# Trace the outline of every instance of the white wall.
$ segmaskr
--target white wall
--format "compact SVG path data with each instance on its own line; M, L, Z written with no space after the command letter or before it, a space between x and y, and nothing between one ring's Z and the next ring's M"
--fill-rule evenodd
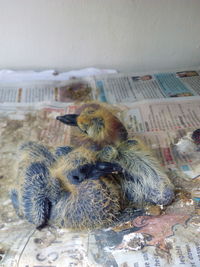
M185 67L195 65L200 65L200 0L0 0L0 68L29 69L36 69L53 68L59 70L65 70L93 66L107 68L115 68L122 71L131 71L160 70L179 67Z

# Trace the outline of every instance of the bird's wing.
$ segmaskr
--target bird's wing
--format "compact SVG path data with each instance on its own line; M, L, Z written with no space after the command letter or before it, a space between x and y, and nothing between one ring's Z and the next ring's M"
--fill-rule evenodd
M45 146L41 144L36 143L38 142L29 141L22 144L19 149L19 154L21 155L22 153L25 157L26 156L27 161L33 162L42 161L43 161L49 166L53 163L54 163L56 159L54 155L49 151L48 147Z
M22 200L23 204L24 214L27 220L32 223L39 227L43 225L48 221L50 214L51 205L58 200L60 191L60 187L59 182L55 179L51 178L49 172L48 168L44 162L35 162L30 164L25 173L25 178L23 187Z
M55 151L55 155L58 157L67 155L69 153L73 150L73 148L69 146L60 146L62 147L57 147Z

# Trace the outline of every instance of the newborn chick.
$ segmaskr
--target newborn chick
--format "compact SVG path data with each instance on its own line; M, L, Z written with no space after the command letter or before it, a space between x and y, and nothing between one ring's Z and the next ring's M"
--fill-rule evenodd
M95 156L94 152L88 150L82 147L83 148L76 149L70 153L70 157L62 157L50 170L51 175L60 181L62 192L59 201L52 208L50 222L51 223L60 227L64 227L76 229L93 229L108 225L114 221L115 221L121 210L121 191L118 183L111 173L122 170L118 164L94 162ZM85 173L87 173L87 179L85 179ZM90 170L87 169L90 164Z
M95 162L93 153L84 148L82 148L71 151L69 147L63 147L56 149L55 156L45 147L34 142L30 142L21 146L20 151L20 158L18 163L17 184L17 188L11 191L11 197L13 205L18 215L32 223L38 228L44 227L48 222L58 226L78 229L87 228L95 228L109 223L114 220L121 208L120 199L120 193L119 186L111 175L106 175L121 169L117 164L97 162Z
M68 125L77 126L80 130L80 134L75 140L78 144L79 138L81 143L82 144L99 151L99 159L102 161L106 161L118 163L123 169L123 175L120 180L124 195L132 202L139 204L146 202L163 205L167 205L172 201L174 196L173 187L169 179L159 165L156 159L152 156L150 152L144 149L142 145L136 140L128 140L128 134L125 128L119 119L111 112L101 104L92 103L90 104L86 104L81 107L78 114L71 114L57 117L58 120Z

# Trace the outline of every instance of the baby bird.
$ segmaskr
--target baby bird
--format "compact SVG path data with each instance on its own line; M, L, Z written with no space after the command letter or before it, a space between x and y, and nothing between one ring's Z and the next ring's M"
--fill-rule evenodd
M97 157L102 161L106 161L116 163L122 167L123 171L120 181L123 193L127 197L129 201L138 204L149 202L154 204L165 205L169 204L174 199L174 191L173 186L167 176L161 168L159 164L149 151L145 150L141 144L141 143L136 140L128 140L128 134L123 124L111 111L101 104L95 103L87 104L82 106L77 114L71 114L57 117L58 120L68 125L77 126L80 130L80 135L76 136L75 141L78 145L79 140L85 146L97 151Z
M95 161L94 153L84 148L75 149L73 150L69 147L58 147L53 155L45 146L33 142L29 142L22 145L19 152L20 156L18 164L17 183L17 188L11 191L11 200L16 211L19 216L26 219L40 229L48 223L62 227L77 229L91 229L100 227L108 224L115 220L121 209L120 194L119 186L111 173L122 170L117 164L98 162Z
M117 171L121 171L121 167L116 164L95 162L95 153L82 147L74 150L70 153L70 157L62 157L50 170L51 176L59 180L62 189L59 201L52 207L50 219L50 223L51 223L60 227L64 227L76 229L90 229L99 228L108 225L116 220L122 208L121 199L122 199L120 187L112 173Z

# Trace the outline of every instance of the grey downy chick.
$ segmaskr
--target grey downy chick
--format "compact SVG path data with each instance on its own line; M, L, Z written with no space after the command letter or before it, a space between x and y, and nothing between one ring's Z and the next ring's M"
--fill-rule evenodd
M128 140L128 134L123 124L109 109L109 108L99 103L89 103L80 107L78 114L65 114L67 115L57 117L57 119L66 124L72 126L76 126L80 129L80 133L74 140L78 143L79 140L85 146L95 150L99 153L99 160L118 163L123 169L123 175L121 177L120 181L124 195L132 202L139 204L146 202L163 205L167 205L171 203L174 197L174 188L170 181L158 162L142 144L136 140Z
M60 227L67 227L77 229L87 228L88 229L99 227L112 222L120 210L120 193L119 186L110 174L120 169L118 165L109 163L95 162L93 152L92 154L85 149L81 148L73 151L68 147L61 147L56 149L55 155L49 152L46 147L32 142L30 142L22 145L19 152L20 156L18 163L17 176L17 187L11 191L11 197L13 205L18 215L33 224L38 228L42 228L48 223L56 225Z
M60 200L52 207L50 219L50 223L59 227L63 227L82 230L85 229L94 229L103 227L109 225L117 219L122 209L122 203L121 205L122 196L120 187L115 178L113 172L121 171L121 167L117 164L102 162L95 162L95 153L85 148L82 147L74 150L70 153L70 157L62 157L50 170L51 175L56 178L60 182L62 190Z

